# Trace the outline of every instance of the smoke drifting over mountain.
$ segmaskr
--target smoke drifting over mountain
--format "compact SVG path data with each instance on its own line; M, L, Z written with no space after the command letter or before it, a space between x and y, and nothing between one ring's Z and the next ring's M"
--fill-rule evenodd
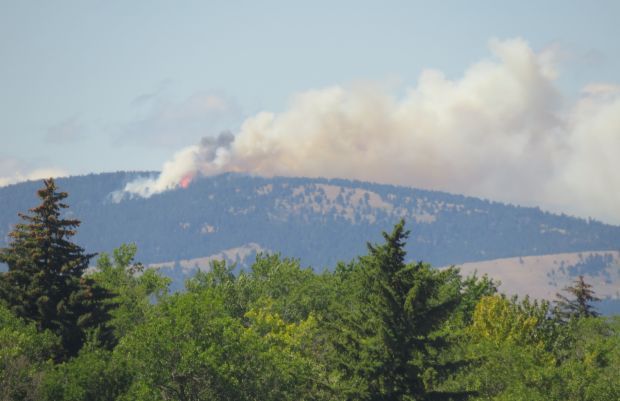
M176 153L171 161L166 162L157 178L143 178L130 182L125 186L124 191L145 197L178 187L182 181L188 183L196 174L211 175L218 171L224 171L225 166L229 163L231 146L235 138L232 133L227 131L219 134L217 138L204 137L198 145L188 147ZM120 193L114 195L115 199L119 200Z
M246 120L236 135L225 133L214 139L204 139L200 144L183 149L164 165L160 177L132 182L123 189L130 194L147 196L177 187L185 176L208 175L231 171L270 175L340 177L451 191L516 203L542 206L548 209L620 222L620 92L617 86L602 84L587 86L578 99L570 101L560 94L555 84L556 72L552 52L534 52L522 39L490 42L493 58L475 63L458 79L449 79L438 70L423 71L415 88L409 89L403 97L395 97L380 88L371 86L333 87L305 92L296 96L287 111L280 113L262 112Z

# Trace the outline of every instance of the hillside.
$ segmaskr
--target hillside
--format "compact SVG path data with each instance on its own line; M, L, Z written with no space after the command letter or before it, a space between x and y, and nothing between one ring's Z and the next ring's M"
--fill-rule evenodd
M83 221L76 240L92 252L109 251L123 242L134 242L139 246L139 259L148 264L203 258L232 249L247 248L278 251L285 255L300 258L302 263L316 268L333 267L338 261L364 254L366 241L379 240L381 231L391 228L401 217L406 219L412 235L408 248L409 255L436 265L445 265L510 257L614 249L620 244L620 228L597 222L543 212L537 208L519 207L447 193L353 181L299 178L262 178L245 175L227 174L196 180L186 189L177 189L147 198L127 198L116 203L111 194L141 173L119 172L57 179L58 186L69 193L69 213ZM35 190L40 186L40 182L29 182L0 188L0 246L4 246L12 224L18 222L17 213L36 203Z

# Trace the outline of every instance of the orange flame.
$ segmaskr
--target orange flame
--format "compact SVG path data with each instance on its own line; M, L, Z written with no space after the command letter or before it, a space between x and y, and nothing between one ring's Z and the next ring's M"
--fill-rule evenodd
M188 173L182 178L179 184L183 189L185 189L189 186L193 179L193 175L192 173Z

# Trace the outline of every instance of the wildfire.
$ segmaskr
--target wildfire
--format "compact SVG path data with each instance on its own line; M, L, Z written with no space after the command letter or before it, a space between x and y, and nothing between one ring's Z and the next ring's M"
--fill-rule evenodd
M192 181L193 179L193 175L192 173L188 173L182 178L179 184L182 188L186 189Z

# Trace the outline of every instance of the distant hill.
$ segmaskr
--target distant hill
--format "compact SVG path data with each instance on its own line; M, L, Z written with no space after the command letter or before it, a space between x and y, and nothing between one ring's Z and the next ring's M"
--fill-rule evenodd
M366 241L381 241L381 230L389 230L401 217L406 219L412 232L407 249L411 259L427 261L437 266L534 255L617 250L620 243L620 227L604 224L600 222L544 212L537 208L521 207L441 192L347 180L296 178L264 178L238 174L227 174L194 180L187 189L176 189L147 198L125 199L115 204L111 194L136 177L154 173L119 172L57 179L59 189L69 192L69 214L83 221L76 240L90 252L109 251L125 242L135 242L139 250L139 260L148 264L161 264L186 275L195 267L204 265L214 255L220 255L244 265L260 250L273 251L301 259L301 263L318 269L334 267L338 261L347 261L366 252ZM28 182L0 188L0 246L5 246L11 228L18 220L17 213L38 204L35 193L41 182Z
M583 275L587 282L595 286L598 297L620 298L620 252L616 251L583 252L555 254L509 258L466 263L459 266L463 274L467 275L475 272L479 275L486 274L502 283L500 290L508 294L522 294L527 293L533 297L551 299L565 287L571 284L579 275Z

